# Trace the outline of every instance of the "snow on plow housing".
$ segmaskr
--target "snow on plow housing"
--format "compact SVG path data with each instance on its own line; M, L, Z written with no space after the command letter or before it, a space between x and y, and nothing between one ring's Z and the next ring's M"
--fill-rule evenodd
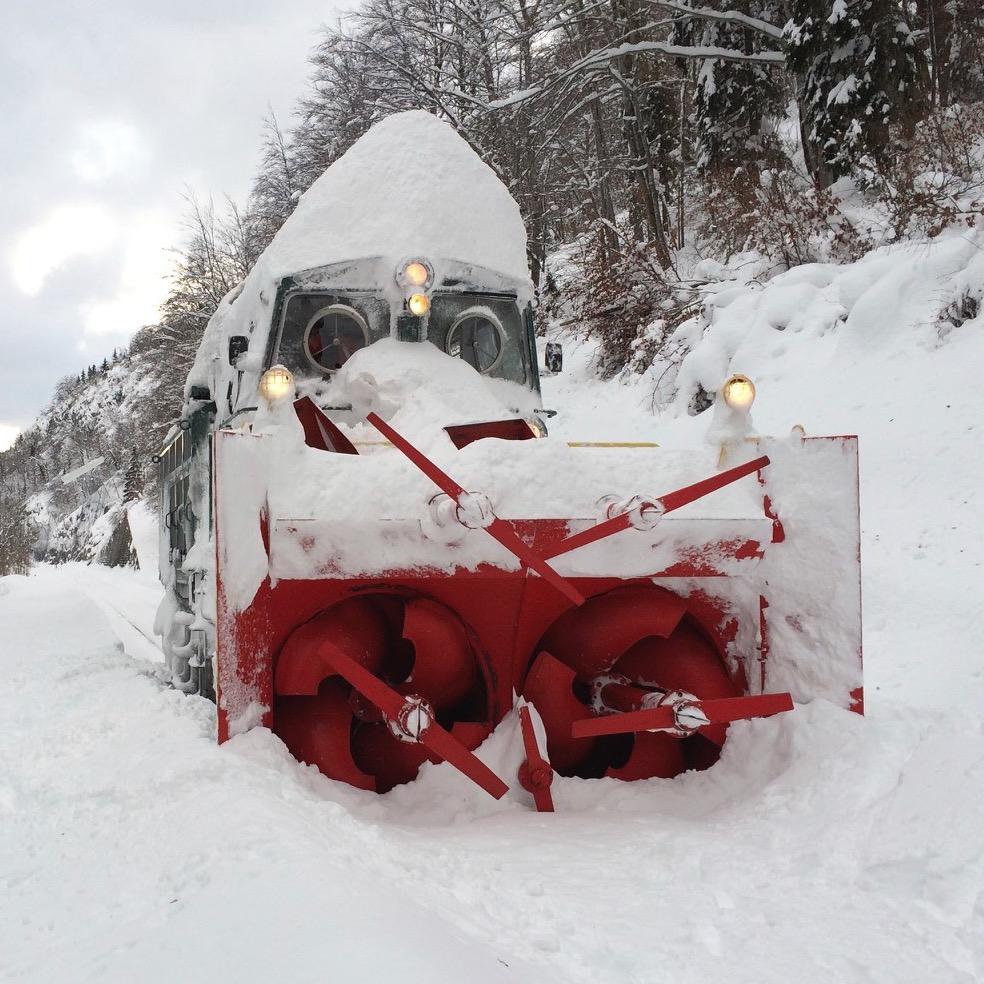
M539 810L550 810L552 776L666 778L716 762L732 721L778 713L815 697L862 710L857 445L854 437L764 439L753 434L748 409L754 391L745 380L718 394L710 440L698 448L666 448L564 441L545 435L522 225L517 206L493 173L446 124L417 111L388 118L369 132L312 186L245 282L221 302L188 380L183 424L161 454L165 599L158 621L175 686L217 698L219 741L259 725L273 729L296 757L335 779L381 793L415 778L424 762L446 761L495 798L522 786ZM519 722L526 759L509 774L498 774L474 752L506 720Z

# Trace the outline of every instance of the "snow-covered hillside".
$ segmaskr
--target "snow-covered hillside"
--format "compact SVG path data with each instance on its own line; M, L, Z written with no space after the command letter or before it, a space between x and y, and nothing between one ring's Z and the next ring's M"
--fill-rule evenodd
M520 792L496 804L444 766L425 766L418 782L380 797L330 781L291 760L278 738L258 729L215 747L213 706L165 689L148 635L156 586L148 574L69 566L0 581L3 740L0 749L0 978L30 981L376 980L385 974L402 980L718 984L984 981L984 657L976 626L984 605L980 367L984 364L984 239L970 234L877 251L851 267L803 266L766 283L719 279L708 287L703 316L679 328L677 357L640 378L600 382L592 371L594 349L565 337L567 369L544 382L545 405L559 410L550 432L572 439L651 440L678 446L703 440L711 417L686 412L698 387L713 388L731 369L752 375L759 388L753 415L760 432L858 433L861 438L866 718L817 702L780 717L735 724L719 764L672 781L556 780L557 815L533 814ZM517 739L510 719L481 751L492 760ZM653 413L654 382L676 380Z

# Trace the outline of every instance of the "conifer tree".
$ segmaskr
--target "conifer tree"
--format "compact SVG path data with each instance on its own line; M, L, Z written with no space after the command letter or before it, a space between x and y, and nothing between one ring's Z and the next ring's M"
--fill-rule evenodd
M781 80L775 68L754 62L736 62L719 59L704 59L696 63L696 81L693 97L695 132L694 155L699 168L706 171L732 171L737 167L764 164L772 149L771 122L783 114ZM773 41L741 25L712 21L688 20L678 23L676 39L684 43L741 51L751 55ZM736 0L729 7L767 22L780 19L778 4L773 0Z
M140 498L143 492L144 481L143 476L143 470L137 448L131 450L130 460L125 473L123 503L135 501Z
M895 0L792 0L790 19L786 25L787 67L796 75L804 149L808 164L819 184L825 185L850 172L866 156L876 164L885 159L893 126L905 133L914 119L919 103L920 52Z

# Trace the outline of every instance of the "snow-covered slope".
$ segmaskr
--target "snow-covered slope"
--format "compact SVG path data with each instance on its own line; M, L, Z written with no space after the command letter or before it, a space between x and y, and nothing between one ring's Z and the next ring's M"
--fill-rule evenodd
M80 560L124 563L129 553L129 531L124 522L126 495L137 496L142 491L146 469L160 434L146 428L148 414L143 412L158 384L159 367L147 353L124 354L87 371L84 378L62 379L50 404L0 461L0 501L23 502L32 525L35 556L51 561Z
M137 613L147 607L143 592L125 571L96 582L88 568L40 569L33 578L0 580L0 666L8 685L0 696L0 884L0 978L49 981L374 980L379 978L615 984L686 980L690 984L971 983L984 980L984 666L977 622L984 607L980 366L984 365L982 240L957 238L876 252L854 267L803 267L763 285L723 281L709 287L704 318L681 327L677 360L633 381L600 383L591 374L592 348L568 344L566 372L544 381L544 405L560 409L550 431L572 439L639 439L677 446L704 439L710 414L688 415L691 387L716 385L729 369L745 371L759 383L754 418L762 432L857 432L861 438L865 630L866 718L818 702L781 717L736 724L717 766L673 781L557 780L555 816L532 814L521 792L494 803L445 766L425 766L420 781L379 798L335 783L294 762L272 734L256 730L215 748L212 706L164 689L135 636L120 653L108 614L92 607L91 594ZM680 394L652 414L653 381L665 369L680 381ZM516 737L506 724L480 754L505 761Z

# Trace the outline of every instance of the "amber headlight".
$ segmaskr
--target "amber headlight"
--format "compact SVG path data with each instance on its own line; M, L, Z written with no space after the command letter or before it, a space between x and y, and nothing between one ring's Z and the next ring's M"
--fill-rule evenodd
M271 406L294 396L294 379L292 373L285 367L281 365L276 365L265 371L261 378L258 389L262 398Z
M432 265L424 258L414 258L403 262L397 269L396 278L398 283L401 287L413 289L428 288L432 285L434 276Z
M426 294L420 293L413 293L408 299L407 304L410 311L414 316L421 317L429 312L430 306L430 301Z
M733 374L724 384L722 388L722 395L727 405L734 410L747 411L755 401L756 389L751 379L742 374Z

